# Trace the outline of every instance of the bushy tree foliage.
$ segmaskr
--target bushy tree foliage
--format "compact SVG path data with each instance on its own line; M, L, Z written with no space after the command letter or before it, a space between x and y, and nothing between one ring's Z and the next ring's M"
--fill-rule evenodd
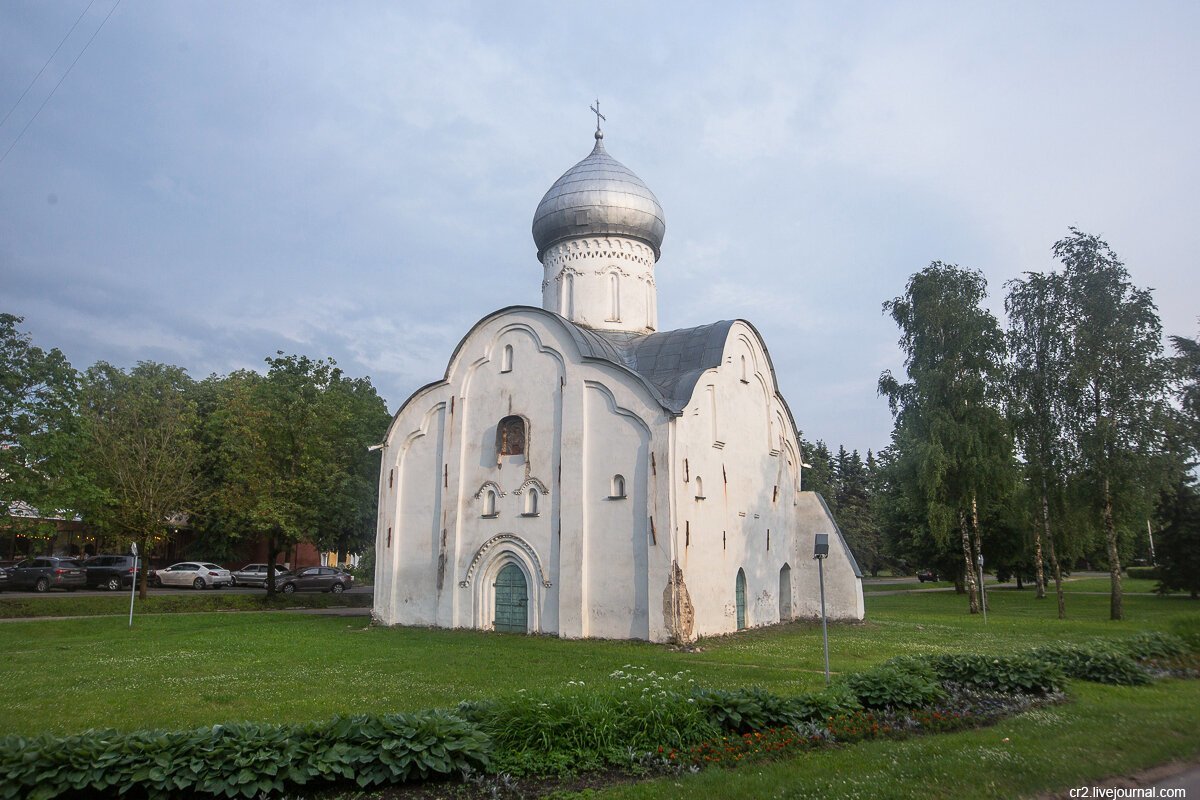
M280 354L267 360L267 375L246 371L234 372L218 386L206 435L213 450L214 489L206 523L234 538L257 537L267 542L268 590L274 592L274 562L285 546L302 541L344 549L365 544L370 539L375 511L378 459L368 454L367 447L380 440L388 422L386 409L367 379L350 379L332 361Z
M139 553L148 556L153 544L165 538L170 524L187 524L200 501L198 428L200 421L192 391L194 383L182 368L142 361L128 373L101 361L86 372L83 383L83 420L86 431L84 447L86 469L99 493L86 509L89 522L112 533L126 535L139 542ZM145 597L147 572L142 573L141 593Z
M1055 582L1059 618L1065 618L1065 598L1059 554L1067 549L1067 539L1078 529L1069 527L1053 512L1070 473L1070 450L1065 425L1069 399L1064 378L1071 369L1071 337L1068 322L1068 290L1063 274L1026 273L1023 278L1009 282L1005 306L1010 321L1007 333L1010 370L1007 398L1009 415L1024 464L1025 491L1021 493L1032 510L1029 520L1033 532L1034 550L1032 557L1038 599L1045 596L1044 560L1048 555Z
M935 262L910 278L905 294L883 304L885 310L899 326L909 381L902 383L886 370L879 379L879 393L887 397L900 432L893 440L900 475L910 475L909 497L919 505L934 543L948 548L952 533L957 531L971 613L979 612L974 564L983 547L979 508L998 485L1007 484L1006 472L1012 468L1009 437L998 407L997 391L1003 381L1004 339L995 317L981 306L986 294L986 281L981 272Z
M1078 466L1079 496L1091 507L1104 535L1106 558L1111 576L1110 617L1123 619L1121 580L1121 533L1148 519L1155 486L1149 485L1156 461L1166 448L1168 363L1162 354L1161 322L1149 290L1133 286L1123 263L1104 240L1071 228L1070 235L1053 245L1053 254L1063 263L1066 288L1066 324L1070 333L1070 368L1064 375L1065 419Z
M58 349L44 350L34 345L30 336L18 328L24 319L10 314L0 314L0 512L6 517L15 512L19 517L35 513L44 517L79 509L92 494L92 489L80 471L79 442L81 429L78 411L78 374ZM27 526L25 534L52 535L53 526L43 530Z

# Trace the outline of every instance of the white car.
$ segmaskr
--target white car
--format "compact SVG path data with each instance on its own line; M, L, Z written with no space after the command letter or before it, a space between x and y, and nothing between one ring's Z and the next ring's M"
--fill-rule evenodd
M180 562L164 569L156 570L154 582L156 586L190 586L196 589L203 589L207 587L219 588L233 583L231 572L215 564L202 562Z

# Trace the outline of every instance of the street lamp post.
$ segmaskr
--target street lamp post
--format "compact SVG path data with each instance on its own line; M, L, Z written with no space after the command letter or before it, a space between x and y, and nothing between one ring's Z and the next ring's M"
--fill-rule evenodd
M828 534L816 534L813 558L818 561L822 624L825 682L828 687L830 681L829 654L825 593L823 575L823 562L829 553Z

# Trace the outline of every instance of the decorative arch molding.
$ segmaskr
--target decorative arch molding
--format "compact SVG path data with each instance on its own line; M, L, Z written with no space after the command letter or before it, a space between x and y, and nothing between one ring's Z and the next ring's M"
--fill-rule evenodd
M483 319L461 341L458 349L452 357L448 368L446 381L453 384L453 374L462 374L460 393L465 404L465 398L469 396L472 382L477 372L486 365L494 361L498 364L504 347L499 342L504 335L514 332L527 334L533 342L539 353L548 355L556 361L561 376L566 367L566 360L561 352L545 342L534 327L524 321L505 324L496 329L489 339L475 352L480 353L479 357L467 363L463 358L462 373L458 373L458 359L463 346L483 323ZM491 316L498 316L509 309L502 309ZM540 312L542 309L527 309Z
M556 281L561 281L566 276L583 276L585 273L570 266L566 266L557 272L554 279Z
M630 274L619 266L615 264L609 264L594 271L596 275L617 274L624 278L629 278Z
M585 379L584 384L588 388L597 390L605 399L609 411L632 420L640 429L648 441L652 438L652 431L646 421L638 413L619 405L611 389L604 384L597 381Z
M522 495L528 488L533 487L537 489L543 496L549 496L549 490L541 480L535 477L529 477L512 493L515 495Z
M431 423L437 413L445 409L448 405L443 401L436 403L428 409L422 417L420 425L417 429L412 430L404 439L401 444L399 450L400 455L397 461L397 465L401 461L403 457L417 440L427 435L430 429Z
M481 485L479 489L474 495L474 499L481 499L486 491L490 489L496 493L497 497L503 497L507 495L496 482L488 480Z
M488 553L495 550L494 559L501 559L506 551L524 557L518 559L532 570L534 579L540 582L542 587L550 588L552 583L533 547L519 536L509 533L503 533L492 537L482 544L476 553L467 569L463 578L459 583L460 588L469 588L476 573L485 560L493 560Z

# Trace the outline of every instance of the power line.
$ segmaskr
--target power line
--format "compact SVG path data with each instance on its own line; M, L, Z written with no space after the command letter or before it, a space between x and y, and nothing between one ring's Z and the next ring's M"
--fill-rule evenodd
M73 61L31 118L22 129L14 141L0 158L1 165L31 125L35 121L42 110L65 80L79 60L120 4L122 0L116 0L113 6Z
M79 16L42 67L30 82L18 99L0 122L0 128L4 125L7 120L20 104L33 86L49 65L83 18L94 4L96 0L90 0L87 6Z

